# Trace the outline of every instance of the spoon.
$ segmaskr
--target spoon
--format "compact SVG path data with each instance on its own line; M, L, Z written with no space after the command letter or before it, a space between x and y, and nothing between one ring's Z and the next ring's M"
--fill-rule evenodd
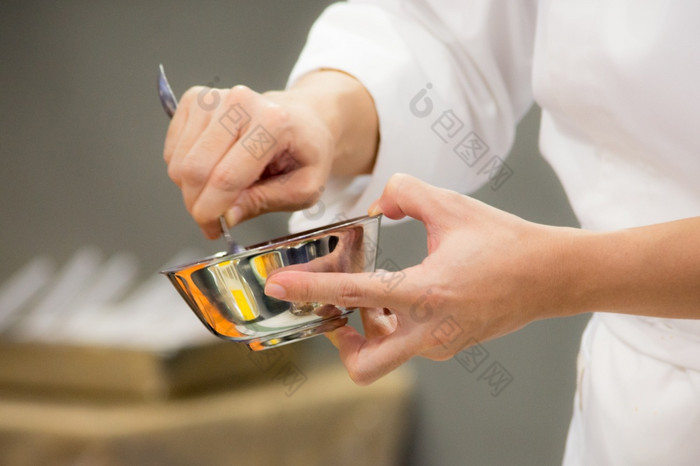
M165 74L164 69L162 64L159 65L158 84L158 90L161 103L166 114L171 118L172 118L177 108L177 100L171 89ZM227 250L229 254L233 254L245 251L245 248L243 247L234 240L230 234L228 226L224 215L218 216L222 235L227 244Z

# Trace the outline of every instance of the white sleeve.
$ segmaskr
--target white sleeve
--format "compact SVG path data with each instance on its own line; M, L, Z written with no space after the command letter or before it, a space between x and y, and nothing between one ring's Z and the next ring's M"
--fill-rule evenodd
M398 172L414 175L429 183L461 192L473 192L486 182L501 183L510 175L503 159L512 145L517 123L531 105L531 70L536 14L536 0L474 0L467 2L428 0L386 0L341 3L330 5L313 25L306 44L290 76L288 86L305 74L322 68L339 69L355 77L367 88L374 101L379 118L380 144L372 175L328 180L318 205L291 215L290 230L296 231L364 214L372 201L379 197L389 177Z

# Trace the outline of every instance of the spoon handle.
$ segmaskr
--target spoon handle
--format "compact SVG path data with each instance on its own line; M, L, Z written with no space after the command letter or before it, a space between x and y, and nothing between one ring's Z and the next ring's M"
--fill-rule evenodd
M166 114L171 118L173 117L178 105L177 100L170 86L164 71L163 65L159 64L158 85L158 91L161 103ZM230 254L244 251L245 249L234 240L230 234L228 226L224 215L219 216L219 222L222 235L227 244L227 250Z

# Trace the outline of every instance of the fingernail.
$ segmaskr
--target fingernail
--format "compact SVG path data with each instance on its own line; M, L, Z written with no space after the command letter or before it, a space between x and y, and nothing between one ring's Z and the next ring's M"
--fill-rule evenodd
M240 221L243 215L243 210L239 206L235 206L229 210L226 215L227 222L230 227L237 225Z
M368 209L368 215L370 216L374 216L378 215L383 213L382 212L381 208L379 205L379 201L377 200L372 203Z
M264 291L266 295L280 299L284 299L286 295L286 290L281 286L277 284L267 284Z

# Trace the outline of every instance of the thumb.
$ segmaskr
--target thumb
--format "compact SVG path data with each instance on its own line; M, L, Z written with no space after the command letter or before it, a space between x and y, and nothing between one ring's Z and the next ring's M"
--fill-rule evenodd
M382 213L390 219L400 219L406 216L416 219L426 224L432 223L451 216L446 206L450 196L459 196L458 193L435 187L415 177L405 174L395 174L389 179L381 196L370 208L370 214Z

